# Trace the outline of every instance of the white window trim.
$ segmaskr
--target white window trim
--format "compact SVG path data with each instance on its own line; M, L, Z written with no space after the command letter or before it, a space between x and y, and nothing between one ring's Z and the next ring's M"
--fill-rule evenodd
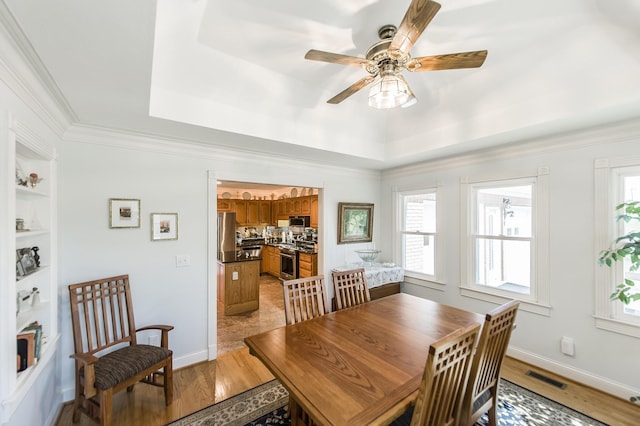
M461 295L499 304L515 298L521 301L520 309L549 317L551 312L550 299L549 266L549 167L540 167L530 173L518 175L487 176L480 178L462 177L460 183L461 205L461 263ZM517 295L516 293L487 288L480 288L474 285L474 249L471 243L474 226L475 208L470 187L477 184L507 180L528 179L535 178L534 191L533 217L532 274L532 295Z
M635 323L615 318L615 311L619 309L622 302L610 300L610 295L613 291L614 283L618 282L616 275L622 272L622 264L611 267L600 266L597 260L602 250L610 246L617 233L615 206L617 198L616 194L619 175L615 169L626 167L640 166L640 157L630 157L628 158L606 159L596 159L595 164L595 251L594 255L595 275L595 324L597 328L621 334L640 338L640 325Z
M402 231L404 210L402 196L412 194L419 194L427 192L435 192L436 196L436 230L434 239L435 245L434 253L435 257L434 265L435 269L435 275L431 275L423 274L412 271L405 271L405 282L437 290L442 290L446 284L445 275L445 256L442 255L445 249L445 242L441 234L441 226L439 222L442 215L442 194L440 183L432 185L426 185L418 187L393 188L393 197L395 206L394 211L395 237L393 241L393 245L394 259L399 265L403 265L402 240Z

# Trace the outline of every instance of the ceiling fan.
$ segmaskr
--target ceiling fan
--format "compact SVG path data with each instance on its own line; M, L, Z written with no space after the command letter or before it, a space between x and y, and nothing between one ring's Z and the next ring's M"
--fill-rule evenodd
M416 99L401 73L404 69L413 72L480 67L484 62L487 55L487 50L476 51L412 58L410 52L414 44L441 7L439 3L429 0L412 0L410 5L399 27L385 25L379 29L378 34L381 40L368 49L364 58L310 49L305 55L306 59L352 66L362 66L369 74L326 102L332 104L337 104L376 81L369 94L369 105L378 108L406 107L416 103Z

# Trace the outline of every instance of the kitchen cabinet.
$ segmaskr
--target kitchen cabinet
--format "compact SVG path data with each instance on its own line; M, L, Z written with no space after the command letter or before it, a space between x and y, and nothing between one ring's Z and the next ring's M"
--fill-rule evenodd
M299 252L298 256L298 272L299 278L304 278L313 276L317 275L317 254L313 253L309 253Z
M56 200L56 148L7 113L0 120L0 162L4 171L0 179L0 185L5 198L0 205L1 229L3 237L0 241L0 311L3 317L0 327L0 422L4 425L26 396L42 391L41 376L46 376L54 368L59 337L58 326L57 241ZM42 328L42 335L37 362L20 372L16 372L17 334L36 320ZM18 302L18 292L31 297ZM21 230L17 225L17 219L23 219ZM32 174L33 184L29 183Z
M227 199L217 199L217 208L219 212L235 212L237 226L254 226L267 224L271 224L271 201L263 200L249 200Z
M234 262L226 263L218 262L217 284L218 288L217 294L218 302L218 308L223 315L234 315L259 309L259 290L260 260L252 260L250 261Z
M279 248L274 246L264 245L262 252L263 272L271 275L276 277L280 277L280 269Z
M271 216L271 201L267 201L266 200L262 201L258 201L259 207L259 223L262 224L271 224L272 221Z
M318 197L316 196L310 196L310 226L317 229L318 227Z
M228 199L218 199L217 202L217 210L221 212L233 212L235 207L234 204L234 200Z
M249 224L247 220L247 202L243 200L234 200L234 210L236 214L236 222L237 226L244 226Z
M318 228L318 195L308 196L275 200L250 200L228 199L217 199L217 207L218 211L236 212L237 226L277 225L277 220L288 220L289 216L302 215L311 216L311 227Z

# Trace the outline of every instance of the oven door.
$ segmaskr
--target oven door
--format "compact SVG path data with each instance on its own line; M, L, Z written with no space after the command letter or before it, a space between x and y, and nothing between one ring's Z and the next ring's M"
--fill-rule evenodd
M297 253L292 250L288 250L280 249L280 278L284 280L291 280L297 278Z

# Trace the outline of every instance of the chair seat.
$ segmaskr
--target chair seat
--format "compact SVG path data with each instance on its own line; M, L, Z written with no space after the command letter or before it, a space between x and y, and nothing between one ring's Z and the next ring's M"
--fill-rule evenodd
M95 388L102 390L107 390L141 372L172 355L172 351L164 348L150 345L133 345L124 347L101 357L95 364Z

